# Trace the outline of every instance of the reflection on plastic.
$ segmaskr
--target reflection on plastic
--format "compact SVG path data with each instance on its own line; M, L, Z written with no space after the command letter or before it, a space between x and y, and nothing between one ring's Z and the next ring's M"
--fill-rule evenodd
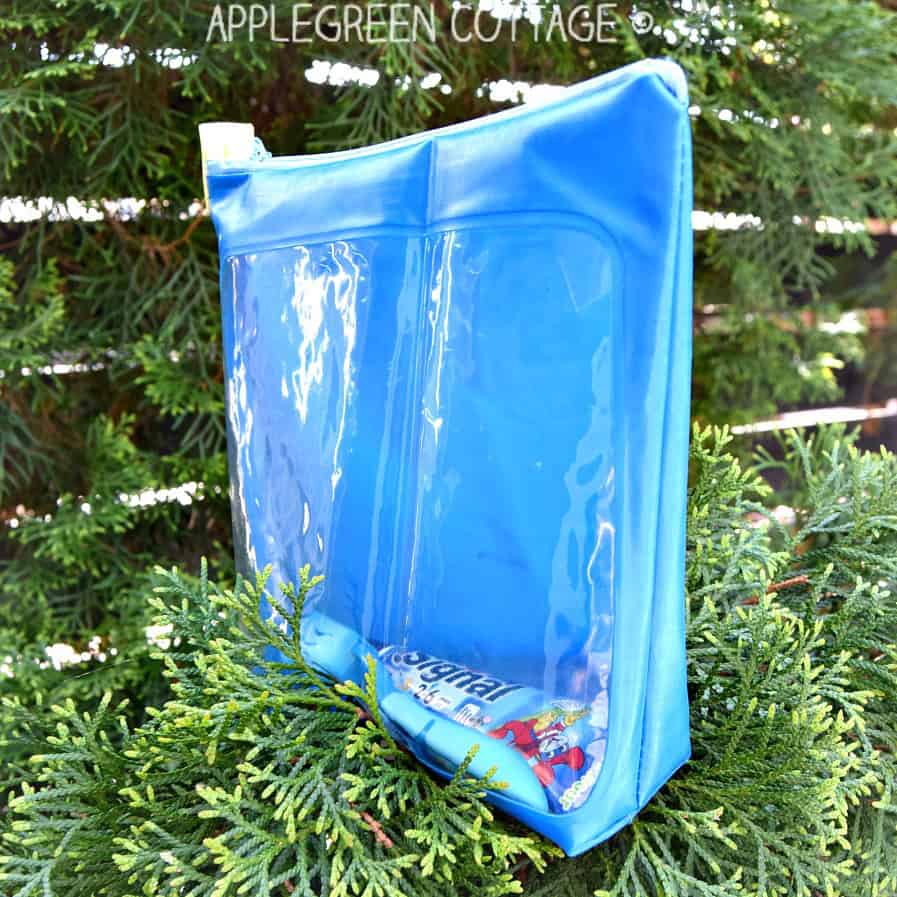
M425 763L448 773L479 743L475 775L495 763L512 787L492 799L575 854L620 828L688 753L681 601L690 318L690 207L687 103L678 68L649 62L582 86L550 106L498 116L354 154L210 165L210 196L220 244L235 533L245 567L273 566L276 580L289 581L304 562L326 575L326 585L309 608L303 647L312 662L333 676L360 679L367 654L378 658L381 707L398 734Z

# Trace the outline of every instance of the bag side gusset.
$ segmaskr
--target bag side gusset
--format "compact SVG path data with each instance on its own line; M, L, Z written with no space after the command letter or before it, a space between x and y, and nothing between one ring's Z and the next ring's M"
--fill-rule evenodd
M670 377L665 428L664 460L659 502L658 555L655 576L655 611L653 616L649 674L650 687L647 696L637 798L638 807L644 806L674 772L688 760L691 752L685 642L685 598L683 586L684 574L689 432L690 420L687 412L691 388L693 243L692 210L693 205L690 121L684 116L679 150L681 154L681 187L678 202L680 221L673 297L674 311L670 350Z

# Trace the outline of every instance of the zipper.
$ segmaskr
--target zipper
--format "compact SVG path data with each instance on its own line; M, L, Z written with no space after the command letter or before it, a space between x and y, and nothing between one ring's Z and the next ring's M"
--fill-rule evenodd
M645 59L606 74L560 89L558 96L542 103L522 105L436 129L419 132L392 140L366 146L331 152L297 155L272 156L259 138L255 137L251 153L243 159L216 160L230 171L250 170L260 166L295 167L345 160L398 149L436 137L446 136L474 130L550 107L576 97L609 88L638 72L653 73L660 77L677 100L683 103L687 88L679 67L669 59Z

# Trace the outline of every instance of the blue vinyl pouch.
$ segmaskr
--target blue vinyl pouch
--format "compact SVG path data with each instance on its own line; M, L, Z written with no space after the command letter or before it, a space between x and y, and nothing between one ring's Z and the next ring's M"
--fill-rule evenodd
M577 855L624 826L689 755L683 583L690 375L692 250L690 129L685 79L675 63L651 59L565 90L556 99L365 149L316 156L209 160L207 184L219 244L233 505L238 558L244 570L273 566L273 586L293 580L304 563L325 575L325 585L304 610L303 648L311 664L336 678L361 680L368 655L376 661L381 712L400 740L428 767L447 776L479 744L471 772L481 774L494 764L508 789L488 793L491 802Z

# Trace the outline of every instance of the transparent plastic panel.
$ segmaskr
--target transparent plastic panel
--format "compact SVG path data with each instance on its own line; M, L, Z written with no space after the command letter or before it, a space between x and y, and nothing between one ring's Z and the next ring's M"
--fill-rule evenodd
M613 245L594 227L572 216L541 216L538 227L517 215L490 217L419 235L385 232L348 240L293 246L228 258L222 279L229 374L229 413L237 536L250 568L274 567L275 580L289 581L306 562L327 581L306 614L355 632L377 653L397 686L425 707L511 748L527 762L550 810L560 812L580 806L597 777L605 750L614 607L614 299L620 280Z

